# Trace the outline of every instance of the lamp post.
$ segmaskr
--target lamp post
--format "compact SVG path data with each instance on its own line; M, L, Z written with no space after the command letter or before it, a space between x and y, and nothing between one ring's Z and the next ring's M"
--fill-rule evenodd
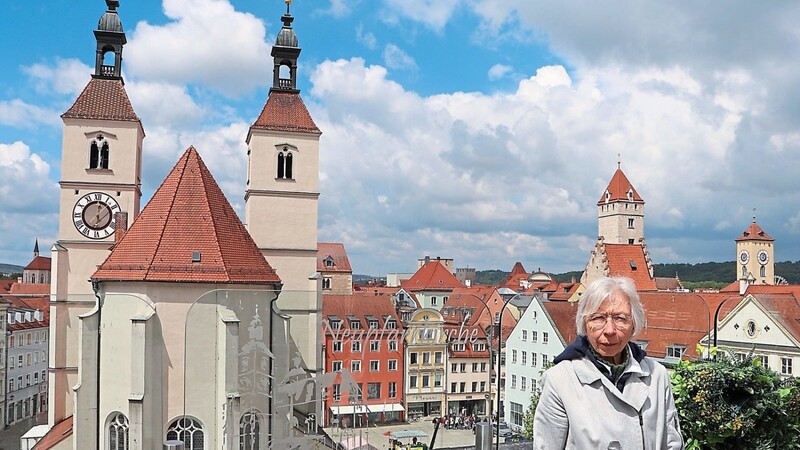
M495 449L499 450L500 438L500 420L501 404L500 400L501 380L501 368L502 342L503 338L502 331L502 320L504 311L510 302L514 297L512 297L505 301L498 317L498 330L497 371L496 383L497 387L496 410L497 421L496 428L496 444Z
M739 300L739 297L728 297L721 302L716 309L714 317L714 327L713 346L716 350L717 344L717 337L718 325L719 315L721 311L722 307L727 301L735 298ZM716 359L716 354L713 358Z

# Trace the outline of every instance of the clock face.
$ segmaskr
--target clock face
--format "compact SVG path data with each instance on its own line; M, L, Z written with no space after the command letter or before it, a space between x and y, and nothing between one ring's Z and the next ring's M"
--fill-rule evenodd
M77 230L85 236L91 239L103 239L108 237L113 234L115 225L114 216L120 209L119 205L113 197L101 192L94 192L85 195L78 200L73 209L73 222Z
M766 264L769 260L769 256L767 252L764 250L762 250L758 252L757 257L759 263L763 265L764 264Z
M742 250L739 255L739 260L741 264L747 264L749 261L749 254L746 250Z

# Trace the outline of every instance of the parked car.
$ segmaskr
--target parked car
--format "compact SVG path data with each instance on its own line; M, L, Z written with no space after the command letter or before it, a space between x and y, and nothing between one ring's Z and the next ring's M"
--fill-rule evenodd
M509 426L506 422L503 422L499 424L499 434L498 432L498 424L494 424L493 429L494 434L496 435L498 434L502 437L508 437L512 435L513 433Z

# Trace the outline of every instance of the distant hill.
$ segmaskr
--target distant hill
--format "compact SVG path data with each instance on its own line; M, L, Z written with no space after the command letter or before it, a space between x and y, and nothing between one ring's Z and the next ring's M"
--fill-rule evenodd
M15 265L8 264L4 264L0 263L0 278L2 278L4 274L22 274L24 267Z
M678 276L683 283L710 283L728 285L736 280L736 265L734 261L727 262L715 262L692 264L683 263L665 264L654 264L654 277L673 277ZM800 284L800 261L792 262L775 262L775 273L785 279L789 284ZM497 285L501 283L508 277L509 273L497 270L476 271L476 284ZM583 271L571 271L566 273L556 274L551 274L556 281L560 282L579 281Z

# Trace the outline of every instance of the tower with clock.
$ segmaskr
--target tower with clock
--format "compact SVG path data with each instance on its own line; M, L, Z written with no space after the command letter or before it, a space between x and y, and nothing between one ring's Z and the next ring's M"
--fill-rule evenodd
M736 240L736 251L737 279L741 281L745 281L749 284L764 284L771 285L775 283L774 260L774 239L765 232L756 222L754 214L752 223Z
M74 103L62 116L63 129L58 240L51 250L53 271L51 289L51 352L62 360L51 363L49 383L49 423L55 423L72 414L71 391L77 380L78 355L52 346L68 346L77 340L79 316L92 309L95 297L89 279L108 255L114 242L114 230L117 225L127 228L139 214L142 142L145 135L142 125L129 100L122 77L122 52L126 39L118 13L119 0L106 0L107 8L94 32L97 43L94 74ZM116 223L120 216L128 223Z

